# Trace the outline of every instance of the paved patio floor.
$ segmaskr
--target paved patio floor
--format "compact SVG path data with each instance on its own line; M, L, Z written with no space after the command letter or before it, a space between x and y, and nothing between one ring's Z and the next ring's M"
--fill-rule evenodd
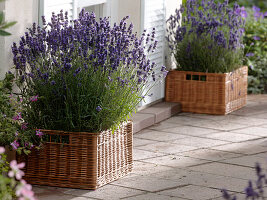
M254 167L256 162L261 163L267 170L267 95L261 95L259 96L249 96L247 106L226 116L216 116L201 114L181 113L160 123L150 127L134 135L134 167L133 172L126 177L100 188L95 191L63 188L57 188L41 186L34 186L34 190L39 200L75 200L98 199L112 200L113 199L146 200L174 200L181 199L206 200L210 199L215 200L222 200L222 196L221 189L226 189L237 195L239 199L246 199L243 193L249 179L256 179Z

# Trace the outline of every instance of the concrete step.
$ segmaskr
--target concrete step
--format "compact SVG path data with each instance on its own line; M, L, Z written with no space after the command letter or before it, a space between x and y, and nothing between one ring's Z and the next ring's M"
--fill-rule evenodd
M133 114L132 121L133 119L133 133L139 132L140 131L148 127L167 119L176 114L181 112L181 105L178 103L165 102L161 102L156 104L137 112L138 113Z

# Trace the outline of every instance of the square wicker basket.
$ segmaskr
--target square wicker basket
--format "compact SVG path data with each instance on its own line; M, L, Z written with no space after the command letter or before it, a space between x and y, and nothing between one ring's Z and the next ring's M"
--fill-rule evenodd
M46 142L40 150L33 150L29 155L17 156L18 162L25 162L26 165L24 170L25 174L24 179L31 184L73 188L88 189L95 189L119 178L124 176L132 170L132 165L133 161L132 156L132 137L132 122L125 122L113 133L110 131L104 131L100 133L76 132L70 132L46 130L40 130L47 135L49 142Z
M247 91L247 80L248 68L245 66L234 71L234 72L218 74L216 73L207 73L187 71L181 71L173 70L169 72L166 78L166 82L165 99L168 102L177 102L181 103L183 112L191 112L198 113L215 114L224 115L241 108L246 105Z

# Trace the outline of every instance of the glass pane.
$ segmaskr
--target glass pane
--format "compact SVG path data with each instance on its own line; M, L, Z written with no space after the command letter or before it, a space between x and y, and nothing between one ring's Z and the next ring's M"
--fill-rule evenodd
M96 20L97 19L101 18L99 17L103 18L103 5L105 4L97 4L99 5L87 6L89 7L84 7L85 11L90 12L94 12L96 16Z

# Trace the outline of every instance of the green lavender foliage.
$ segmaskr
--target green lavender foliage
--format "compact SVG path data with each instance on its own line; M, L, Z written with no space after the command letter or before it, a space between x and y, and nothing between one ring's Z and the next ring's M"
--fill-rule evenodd
M177 45L177 50L174 55L176 60L179 64L177 69L184 71L196 71L201 72L220 73L229 72L239 68L242 64L243 51L242 50L230 51L227 49L217 45L209 36L204 36L200 39L194 34L190 35L187 35L182 42ZM190 43L190 51L188 45Z
M267 18L261 15L265 14L258 9L254 7L254 9L247 9L248 13L248 16L246 21L244 41L245 45L245 52L246 56L244 62L245 65L249 66L248 87L248 92L256 94L261 93L267 93ZM258 15L260 17L254 17Z

